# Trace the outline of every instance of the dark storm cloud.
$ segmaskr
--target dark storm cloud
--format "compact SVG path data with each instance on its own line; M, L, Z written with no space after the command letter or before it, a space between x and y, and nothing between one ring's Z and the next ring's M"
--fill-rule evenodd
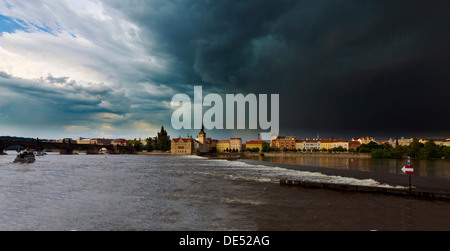
M193 82L203 81L207 84L228 84L230 80L246 62L251 48L251 41L270 32L270 25L291 7L296 1L282 1L140 1L107 3L127 14L132 20L138 24L142 32L158 42L156 47L173 58L174 64L172 65L179 75L183 75L186 80ZM152 47L151 53L155 53Z
M70 4L42 0L0 5L0 19L4 22L0 39L0 53L4 59L0 66L0 106L28 109L31 115L46 122L60 120L63 129L100 128L129 132L130 126L137 130L153 125L170 124L171 109L170 98L177 93L193 94L193 85L203 85L203 92L281 94L280 124L281 134L295 134L299 137L313 137L319 132L323 137L374 136L420 136L424 134L449 137L450 131L449 112L446 98L450 92L449 81L449 1L376 1L372 0L348 1L249 0L245 1L213 0L141 0L75 1ZM28 117L3 109L0 118L9 123L12 118L26 119ZM12 21L22 25L22 29L11 28ZM118 126L126 120L129 125Z
M374 135L396 135L401 133L450 132L449 113L446 97L450 94L449 79L449 23L448 13L450 1L164 1L147 5L145 1L136 1L126 7L121 2L114 6L120 7L151 36L159 42L158 46L173 59L172 67L183 79L182 83L219 86L223 89L256 93L279 93L281 97L281 133L308 133L320 131L338 136L357 136L361 133L370 133Z

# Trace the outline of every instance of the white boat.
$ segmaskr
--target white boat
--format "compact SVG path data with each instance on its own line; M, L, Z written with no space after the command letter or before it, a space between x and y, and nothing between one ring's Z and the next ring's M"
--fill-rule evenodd
M36 161L35 156L33 151L21 151L17 156L14 162L15 163L32 163Z
M38 151L34 152L35 156L39 156L38 157L47 155L47 153Z

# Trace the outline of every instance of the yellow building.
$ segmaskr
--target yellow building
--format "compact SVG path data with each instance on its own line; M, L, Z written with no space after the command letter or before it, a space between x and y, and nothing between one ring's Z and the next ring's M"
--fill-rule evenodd
M227 149L229 152L231 148L230 147L230 141L228 140L222 140L217 143L216 148L217 152L227 152Z
M434 142L438 145L443 146L450 146L450 140L442 140Z
M242 152L242 139L240 138L231 138L230 141L230 149L235 151L238 152Z
M83 144L88 145L86 144L91 144L91 139L83 139L79 138L81 139L77 140L77 144Z
M347 141L342 140L338 140L334 142L333 143L333 147L331 148L336 148L341 147L347 150L349 149L349 142Z
M248 141L246 144L246 148L249 149L253 149L258 148L261 152L264 141Z
M302 151L304 148L305 150L305 142L302 140L296 140L295 149Z
M324 150L329 150L335 148L341 147L346 150L350 149L349 148L349 142L344 140L321 140L321 149Z
M190 138L179 138L177 139L173 139L171 143L171 153L175 155L192 155L194 152L194 140Z
M333 148L333 140L321 140L321 150L328 150Z

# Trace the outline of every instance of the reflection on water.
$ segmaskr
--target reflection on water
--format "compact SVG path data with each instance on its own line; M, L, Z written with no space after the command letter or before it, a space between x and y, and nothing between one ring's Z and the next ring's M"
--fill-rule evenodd
M401 168L407 164L407 160L387 159L352 158L338 157L315 157L296 155L298 156L246 156L247 159L280 163L293 164L301 166L307 166L331 168L336 168L340 169L364 171L377 172L382 172L398 174L402 174ZM411 163L414 167L416 176L441 177L446 178L450 178L450 160L442 160L412 160Z
M378 185L369 180L357 180L259 165L253 165L241 162L209 159L192 156L134 156L130 155L90 156L86 155L72 156L49 155L38 159L35 164L13 164L14 156L0 156L0 230L373 230L450 230L450 203L424 201L370 194L344 193L325 190L313 190L281 186L277 183L280 178L307 179L322 181L355 183L360 182L367 185Z

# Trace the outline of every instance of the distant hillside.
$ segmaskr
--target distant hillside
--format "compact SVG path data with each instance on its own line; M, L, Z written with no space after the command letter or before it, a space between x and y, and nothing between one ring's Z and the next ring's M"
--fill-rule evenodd
M0 140L3 141L8 141L25 142L31 142L36 141L36 138L26 138L22 137L8 136L0 136ZM39 139L41 141L45 141L47 140Z

